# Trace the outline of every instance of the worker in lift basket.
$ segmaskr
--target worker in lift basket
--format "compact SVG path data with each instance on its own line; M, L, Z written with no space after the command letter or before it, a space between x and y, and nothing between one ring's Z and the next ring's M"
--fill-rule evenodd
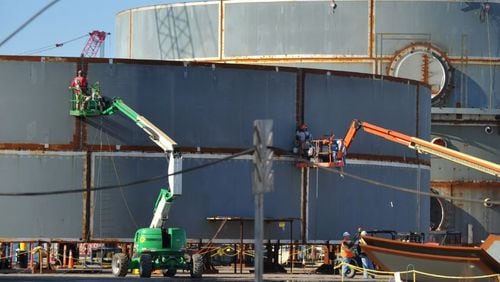
M312 156L312 145L311 147L312 136L308 129L307 125L303 122L298 128L296 132L295 141L294 153L299 154L301 157L306 158Z
M353 253L352 249L353 247L353 243L350 238L350 234L348 232L344 232L343 234L343 238L340 249L341 249L341 254L342 260L344 264L342 266L342 271L341 275L345 277L347 277L348 272L349 268L347 264L350 264L353 257Z
M70 88L73 92L75 94L76 104L76 109L83 110L84 106L84 98L87 94L87 89L88 85L87 80L82 71L78 69L77 75L72 81Z

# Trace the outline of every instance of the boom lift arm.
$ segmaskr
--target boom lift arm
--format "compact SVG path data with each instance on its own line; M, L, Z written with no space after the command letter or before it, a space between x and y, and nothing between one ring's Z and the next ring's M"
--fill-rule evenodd
M149 138L165 152L168 164L168 180L169 188L161 189L153 211L153 216L149 228L141 228L136 231L134 238L134 249L131 257L119 252L113 256L112 267L112 273L118 277L126 276L129 270L138 268L140 277L150 277L153 270L162 270L164 276L174 276L179 269L188 270L192 278L201 278L203 271L203 259L201 255L187 249L185 230L181 228L164 226L174 196L181 194L181 177L173 177L174 165L178 169L182 169L174 157L174 147L178 144L165 133L144 117L140 115L127 105L119 98L115 98L111 101L100 95L99 83L95 82L90 93L84 93L73 88L71 106L69 114L81 118L112 114L120 112L131 120L148 134ZM177 178L174 185L174 178Z
M168 164L168 173L170 174L174 172L174 157L173 155L174 147L178 144L165 133L144 117L140 115L131 108L125 104L121 98L115 97L109 106L101 113L104 115L111 115L118 111L135 122L137 126L144 130L152 141L158 145L167 154ZM154 208L153 217L149 228L162 228L163 222L167 219L171 203L176 195L180 195L182 191L174 189L173 181L174 177L169 177L169 183L170 189L161 189Z
M312 140L313 149L312 162L301 162L297 163L297 167L339 167L341 168L345 166L345 157L359 130L362 129L366 132L383 138L390 141L406 146L419 152L434 155L463 165L500 178L500 165L432 143L419 138L406 135L396 131L387 129L365 122L357 120L353 120L344 138L342 139L335 139L333 134L320 139Z
M174 148L177 144L177 143L161 130L144 117L140 115L131 108L125 104L121 98L115 97L112 102L111 105L102 112L103 115L109 115L113 114L117 111L119 111L132 120L142 129L148 134L150 139L163 149L164 152L173 152Z
M403 145L420 152L431 154L463 165L500 178L500 165L447 148L415 137L410 136L391 130L387 129L365 122L357 120L353 120L349 129L344 139L344 145L347 151L348 150L358 131L362 129L366 132Z

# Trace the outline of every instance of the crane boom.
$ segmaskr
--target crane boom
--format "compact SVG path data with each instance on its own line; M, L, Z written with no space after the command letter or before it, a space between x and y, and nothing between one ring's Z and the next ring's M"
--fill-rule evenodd
M81 56L84 57L95 57L98 51L101 47L105 40L107 33L103 31L99 31L95 30L90 33L89 34L89 38L85 46L82 51Z
M360 129L368 133L405 146L415 150L421 153L425 153L437 156L474 169L500 178L500 165L463 153L414 137L392 130L381 127L370 123L357 120L353 120L344 138L342 139L335 139L333 135L312 141L313 154L312 156L313 162L301 162L297 163L297 167L305 167L309 166L318 167L341 167L345 166L345 157L357 134Z
M134 238L134 250L130 257L123 254L115 254L113 258L113 275L118 276L125 276L128 270L140 268L140 277L150 277L153 270L163 270L164 275L171 276L179 269L189 270L192 277L198 278L202 276L203 264L201 255L195 254L186 249L186 232L183 228L168 227L166 223L171 205L176 196L182 194L182 174L178 171L182 171L182 165L180 154L174 154L174 147L178 144L165 133L146 118L140 115L124 103L121 98L115 97L112 101L100 94L99 82L95 82L91 88L90 95L83 95L79 88L71 87L72 93L70 115L75 117L84 118L103 115L110 115L119 112L133 121L139 127L147 133L150 139L162 149L166 156L168 171L168 186L160 191L153 210L153 216L148 228L141 228L136 231Z
M419 138L406 135L396 131L390 130L365 122L354 120L351 125L344 139L344 146L348 149L360 128L366 132L406 146L417 151L437 156L463 165L500 178L500 165L463 153L423 140Z
M163 149L164 152L172 152L177 143L165 133L144 117L140 115L131 108L124 103L121 98L115 97L112 102L111 106L104 110L102 114L107 115L113 114L118 110L126 116L133 120L137 125L147 133L150 139Z
M161 148L167 154L168 162L169 185L171 189L161 189L154 208L152 220L150 224L150 228L161 228L163 224L168 218L169 209L175 195L180 195L181 193L180 184L174 185L174 176L171 175L174 171L174 157L173 155L174 147L178 144L165 133L144 117L140 115L131 108L125 104L121 98L115 97L111 103L112 104L101 113L104 115L110 115L118 111L120 112L135 122L137 126L144 130L148 134L149 138Z

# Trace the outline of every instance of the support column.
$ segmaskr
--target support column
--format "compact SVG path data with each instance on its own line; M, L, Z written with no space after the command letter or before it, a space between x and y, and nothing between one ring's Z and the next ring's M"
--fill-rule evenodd
M254 143L255 149L253 157L254 158L253 189L255 208L254 234L255 252L255 259L254 264L255 268L254 273L254 280L257 282L263 281L263 252L262 248L264 229L263 231L264 215L264 194L273 190L274 174L272 169L273 157L273 152L270 148L273 144L273 134L272 130L273 124L272 120L255 120L253 129Z
M91 169L92 163L92 153L89 151L87 151L84 168L84 183L85 191L82 196L83 206L82 234L83 241L89 241L91 236L90 230L91 226L90 222L91 220L91 177L92 167Z
M309 169L309 167L301 168L301 224L301 240L303 244L307 243L308 237L308 202L309 180Z

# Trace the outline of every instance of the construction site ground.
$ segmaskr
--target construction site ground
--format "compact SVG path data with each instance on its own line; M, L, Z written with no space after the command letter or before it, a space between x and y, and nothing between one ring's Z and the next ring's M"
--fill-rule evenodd
M181 272L172 278L166 278L161 274L153 274L151 278L140 278L138 275L129 273L125 278L119 277L114 277L109 269L97 270L92 270L94 271L74 269L70 271L64 270L58 270L54 273L39 274L21 273L12 272L0 274L0 281L135 281L139 280L144 281L161 279L171 281L190 281L194 282L199 281L254 281L254 274L250 272L251 268L245 268L240 275L239 270L235 275L233 267L218 267L219 274L204 274L202 279L191 279L188 272ZM352 279L341 279L340 275L324 274L319 274L313 273L313 269L295 268L291 274L287 268L288 273L268 274L264 274L264 281L391 281L391 277L386 276L382 276L371 279L363 279L362 275L358 275Z

